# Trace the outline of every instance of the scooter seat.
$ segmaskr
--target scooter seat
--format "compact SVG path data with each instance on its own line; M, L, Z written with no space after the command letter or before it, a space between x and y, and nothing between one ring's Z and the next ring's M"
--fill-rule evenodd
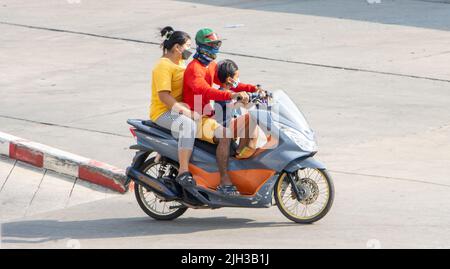
M195 142L194 147L201 149L211 154L216 154L217 145L216 144L212 144L208 142L200 140L201 139L195 139ZM154 128L171 135L171 131L170 130L160 126L150 120L149 120L142 121L142 124L151 128ZM232 149L230 155L235 154L235 153L232 147Z
M157 129L165 133L170 134L171 134L171 131L170 130L158 125L158 124L155 123L150 120L144 120L146 121L142 121L142 124L151 128Z

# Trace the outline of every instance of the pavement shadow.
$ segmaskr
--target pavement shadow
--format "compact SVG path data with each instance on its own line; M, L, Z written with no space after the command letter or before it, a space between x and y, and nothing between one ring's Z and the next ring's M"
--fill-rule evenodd
M299 14L363 21L379 23L401 25L450 31L450 0L433 0L411 1L375 0L313 0L261 0L178 0L178 1L209 5L213 6L276 12ZM295 25L288 26L284 25L277 25L282 28L289 27L295 27Z
M38 243L69 238L82 239L93 239L158 235L186 234L203 231L207 231L225 229L238 229L257 228L278 227L300 225L290 222L256 222L252 219L240 218L215 217L207 218L182 218L171 221L158 221L150 219L147 217L139 217L135 218L117 218L75 221L43 220L36 220L9 222L2 224L2 243Z

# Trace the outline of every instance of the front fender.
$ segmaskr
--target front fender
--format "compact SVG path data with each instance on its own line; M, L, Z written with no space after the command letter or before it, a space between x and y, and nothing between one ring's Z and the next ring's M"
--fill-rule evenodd
M303 168L305 168L326 169L325 165L322 163L316 160L312 157L307 157L309 158L300 158L295 160L291 162L286 166L284 170L291 173Z

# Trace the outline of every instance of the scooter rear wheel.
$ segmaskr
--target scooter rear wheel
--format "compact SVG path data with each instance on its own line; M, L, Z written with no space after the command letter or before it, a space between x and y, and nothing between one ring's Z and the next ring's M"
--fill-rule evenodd
M135 186L134 190L137 201L142 210L149 216L157 220L173 220L185 213L188 208L175 201L166 201L147 188L135 182ZM164 176L171 176L170 174L178 171L177 165L169 162L155 162L155 158L151 158L144 163L141 168L142 173L146 173L154 177L159 179Z
M331 208L334 198L334 186L331 178L325 169L304 168L294 172L297 174L294 180L296 186L303 191L304 197L299 201L296 196L293 189L292 184L286 173L281 174L275 185L274 192L275 199L277 206L284 216L297 223L308 224L318 221L326 215Z

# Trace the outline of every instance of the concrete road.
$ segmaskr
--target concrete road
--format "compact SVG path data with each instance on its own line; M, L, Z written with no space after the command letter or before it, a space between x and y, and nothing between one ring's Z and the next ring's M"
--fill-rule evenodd
M120 195L113 191L77 178L62 175L45 169L37 168L22 162L5 158L0 155L0 222L32 216L41 213L64 209L81 204L110 198Z
M170 222L155 221L144 214L134 200L134 193L108 199L10 221L2 224L2 248L185 248L450 248L450 228L448 224L448 189L437 185L389 180L378 180L371 177L341 175L335 174L336 187L338 191L333 209L324 219L312 225L300 225L289 221L274 207L267 209L240 209L188 210L182 217Z
M450 194L450 50L450 4L420 1L383 1L379 4L369 4L364 1L121 1L93 1L81 0L28 2L1 0L0 8L0 130L122 167L130 162L132 153L128 148L132 141L125 119L147 117L150 92L150 69L161 53L156 28L170 25L189 32L193 36L198 28L209 25L226 38L220 57L234 59L240 67L242 81L262 84L269 89L283 89L292 97L306 115L318 137L320 149L317 157L327 165L335 179L337 195L334 207L327 217L315 225L301 226L289 224L274 208L267 210L241 210L191 211L171 225L150 221L140 211L130 195L43 214L3 224L4 247L64 247L68 238L79 239L83 247L174 247L208 246L241 247L366 247L367 242L384 247L450 247ZM77 227L87 227L87 232L78 232Z

